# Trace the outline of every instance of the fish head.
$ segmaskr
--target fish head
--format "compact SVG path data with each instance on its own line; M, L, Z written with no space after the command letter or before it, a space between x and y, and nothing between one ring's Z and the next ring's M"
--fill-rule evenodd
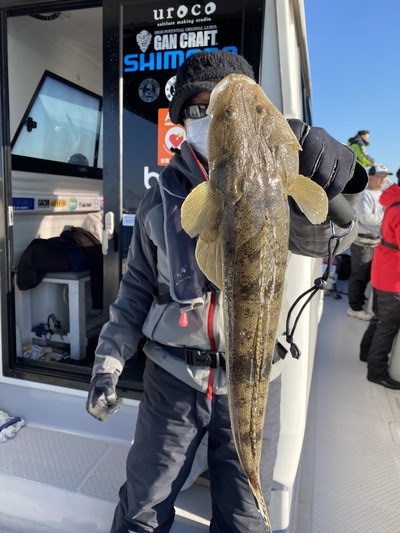
M297 152L300 148L298 142L286 120L270 100L260 85L252 79L242 74L229 74L220 81L211 92L209 105L207 111L212 118L208 136L208 156L210 168L224 160L238 158L240 154L248 160L252 155L259 158L268 151L273 151L276 145L289 144Z
M207 112L212 118L208 137L209 163L213 161L220 161L229 158L235 153L236 158L243 149L243 138L246 134L244 128L243 119L245 111L249 104L246 100L246 95L251 87L257 86L256 82L247 76L239 74L230 74L221 80L214 88L211 93L210 100Z

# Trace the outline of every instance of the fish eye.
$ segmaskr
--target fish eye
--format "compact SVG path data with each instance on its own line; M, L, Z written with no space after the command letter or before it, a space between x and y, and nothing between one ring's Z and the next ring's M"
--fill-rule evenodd
M259 104L259 105L256 106L256 112L261 115L264 114L265 114L266 110L264 106Z
M236 111L231 107L227 107L225 110L225 116L228 118L232 118L236 116Z

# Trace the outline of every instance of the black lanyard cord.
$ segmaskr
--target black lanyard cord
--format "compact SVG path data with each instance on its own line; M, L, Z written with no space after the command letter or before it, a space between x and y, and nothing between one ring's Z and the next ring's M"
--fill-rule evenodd
M304 310L316 293L320 290L325 289L330 272L331 267L341 240L346 235L350 232L354 225L354 219L348 229L343 233L339 235L335 234L334 224L330 222L331 232L331 236L328 242L328 260L326 268L322 276L315 279L314 282L314 286L307 290L298 297L289 309L286 321L286 330L284 334L286 337L286 341L290 346L290 351L293 358L298 359L302 353L293 340L294 334L301 316ZM294 321L292 329L290 331L290 320L291 316L299 302L308 295L309 295L305 302L300 309Z

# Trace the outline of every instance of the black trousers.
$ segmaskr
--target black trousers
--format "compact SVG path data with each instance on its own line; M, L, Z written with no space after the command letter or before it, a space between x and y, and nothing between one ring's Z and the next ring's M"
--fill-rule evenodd
M351 244L351 271L348 284L348 294L349 304L352 309L356 311L362 310L365 302L365 290L370 280L372 259L373 255L374 247Z
M376 329L378 319L377 296L376 289L372 288L372 294L371 292L372 302L372 309L374 314L371 319L369 323L368 327L364 333L360 345L360 360L366 362L367 362L369 352Z
M364 360L367 355L368 373L369 377L380 379L388 376L388 371L389 355L391 351L394 339L400 327L400 293L393 293L374 289L373 294L373 307L375 315L370 322L368 327L361 341L360 348L360 359Z
M227 395L215 395L208 401L205 393L198 391L182 382L147 358L144 376L144 396L140 404L134 442L127 457L127 480L120 490L120 500L115 512L111 533L168 533L174 521L174 502L190 471L196 451L206 431L208 432L208 461L211 491L212 513L210 533L265 533L267 529L256 507L255 501L238 460L230 424ZM280 377L271 382L266 416L269 426L274 425L268 442L264 441L263 450L266 444L270 455L266 462L271 466L262 474L271 484L277 449L280 418L280 397L281 381Z

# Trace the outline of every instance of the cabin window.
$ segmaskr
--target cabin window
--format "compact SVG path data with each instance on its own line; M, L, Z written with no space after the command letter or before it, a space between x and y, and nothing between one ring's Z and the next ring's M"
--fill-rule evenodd
M42 172L45 163L47 173L101 178L101 173L103 164L102 149L102 101L100 97L51 73L46 70L22 119L12 142L12 149L13 169Z

